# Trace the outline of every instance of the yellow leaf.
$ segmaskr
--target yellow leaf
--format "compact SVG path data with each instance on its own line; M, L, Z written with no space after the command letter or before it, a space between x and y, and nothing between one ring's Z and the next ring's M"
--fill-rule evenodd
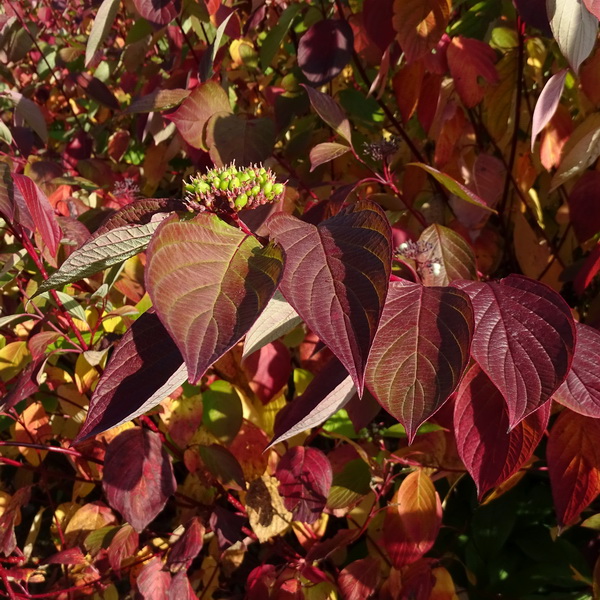
M31 356L25 341L17 341L9 344L0 350L0 377L3 382L7 382L19 374L22 369L31 361Z
M52 431L49 422L49 418L41 403L37 402L31 404L22 412L20 420L13 425L13 437L15 441L31 443L43 445L52 437ZM39 466L46 456L47 451L29 447L18 447L21 453L29 463L35 466Z
M246 504L250 525L261 543L266 542L271 538L283 533L290 525L292 518L292 513L285 508L283 501L278 491L278 483L276 479L267 475L263 476L251 482L246 497Z

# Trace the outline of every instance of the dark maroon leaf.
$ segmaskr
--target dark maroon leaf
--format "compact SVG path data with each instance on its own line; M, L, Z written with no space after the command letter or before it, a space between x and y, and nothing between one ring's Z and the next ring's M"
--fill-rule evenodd
M577 342L571 368L566 379L558 389L552 398L561 404L580 414L591 417L600 418L600 332L584 324L576 322Z
M306 557L307 562L311 562L321 560L328 557L331 554L341 548L346 547L353 543L360 534L360 529L357 528L353 529L341 529L332 537L314 544L310 549Z
M360 395L363 388L366 362L385 302L391 269L391 231L387 218L379 206L369 201L360 201L316 226L279 212L269 219L268 226L275 241L283 247L285 254L285 266L280 291L308 325L334 353L351 375Z
M13 176L15 197L20 194L35 226L35 231L39 232L44 242L48 248L52 256L56 256L56 254L62 235L57 219L53 209L45 195L39 187L27 176L14 174ZM20 207L23 204L19 200L15 199L16 205ZM19 210L19 216L23 216L23 211ZM22 225L27 226L25 222L21 221Z
M320 370L308 386L304 393L278 412L274 428L274 437L270 445L273 445L324 422L347 403L352 396L356 394L356 390L348 373L337 358L333 357L324 368Z
M17 546L17 542L14 529L15 523L20 516L20 509L29 502L31 491L31 486L24 486L17 490L3 507L3 511L0 515L0 553L6 556L10 556Z
M105 456L103 475L103 489L111 506L120 512L136 531L140 532L153 520L164 507L170 496L175 492L176 484L170 456L163 446L159 435L147 429L136 427L122 432L109 443Z
M279 490L286 508L293 512L295 520L313 524L319 517L325 506L333 478L331 466L326 456L320 451L314 448L298 446L288 450L279 462L275 476L280 481Z
M298 48L298 63L304 75L315 86L320 86L337 76L350 61L353 47L353 34L352 29L346 21L340 20L324 19L311 26L300 40Z
M585 259L578 271L573 282L573 286L577 294L582 295L600 271L600 242L596 244L596 245Z
M85 73L77 73L72 76L76 83L83 89L87 96L99 103L115 111L120 111L120 106L118 100L108 86L98 79Z
M201 213L191 220L181 221L175 216L163 221L157 230L147 250L146 287L160 318L180 349L187 365L190 381L194 383L198 382L210 366L242 338L265 307L276 289L282 270L282 255L280 250L270 245L264 249L256 239L225 223L213 214Z
M154 312L147 312L137 319L118 344L92 396L86 421L75 441L79 442L91 436L111 428L142 414L159 403L170 393L187 379L187 374L181 353Z
M522 19L530 26L539 29L542 33L548 37L552 37L552 32L550 28L546 6L546 0L513 0L514 3Z
M346 140L352 146L351 127L348 119L337 102L329 95L314 89L309 86L302 84L309 97L312 106L317 113L335 132ZM345 146L347 152L349 148Z
M217 505L210 517L209 522L210 527L216 534L220 550L224 550L244 538L245 534L242 531L242 527L247 526L248 522L244 516L238 515L222 507Z
M472 355L504 397L508 407L510 429L545 403L565 380L572 361L575 342L575 327L569 307L560 295L544 284L519 275L512 275L500 281L487 283L459 281L452 284L470 295L475 315L475 329L471 350Z
M454 428L459 456L477 485L479 500L489 490L499 485L520 469L530 458L542 438L550 416L551 402L547 402L523 420L507 433L509 425L507 409L502 395L478 365L474 365L464 377L457 392L454 413Z
M46 359L45 354L37 357L24 368L19 375L13 387L4 397L0 398L0 409L6 411L13 407L20 402L38 391L39 386L37 379L38 374Z
M167 25L177 17L178 17L181 11L181 0L133 0L135 7L142 17L153 23L160 25Z
M186 570L190 567L191 563L201 550L203 545L203 537L205 529L197 517L193 517L187 525L184 532L172 546L167 559L167 564L173 568Z
M142 600L164 600L168 598L168 594L171 582L171 576L169 572L165 570L163 563L158 557L154 556L148 562L144 564L138 575L136 582L139 594Z
M570 193L568 199L570 222L572 223L573 229L579 241L583 243L600 232L600 172L596 171L587 171L577 180Z
M456 388L469 359L469 349L473 328L473 313L468 296L449 287L428 287L402 280L391 282L387 300L367 365L366 385L384 408L404 425L410 443L413 439L419 426L440 408Z
M396 35L393 25L393 6L394 0L364 0L363 7L363 24L368 35L375 44L384 52L392 42Z

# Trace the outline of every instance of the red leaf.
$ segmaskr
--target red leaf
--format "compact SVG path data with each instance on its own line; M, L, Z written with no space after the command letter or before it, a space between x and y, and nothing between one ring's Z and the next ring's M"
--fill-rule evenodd
M598 243L587 257L577 273L573 282L576 293L582 295L600 270L600 243Z
M507 433L509 424L507 411L503 396L478 365L474 365L464 377L457 392L454 413L454 429L459 455L476 484L480 501L486 492L504 482L529 460L543 435L550 415L551 403L547 402Z
M112 539L107 550L108 561L112 569L118 573L120 570L122 561L134 555L138 547L139 539L138 534L130 524L125 524L118 530Z
M194 590L185 571L180 571L173 576L169 590L168 600L196 600L198 597L194 591Z
M545 127L552 118L558 108L568 70L564 69L554 75L548 80L537 101L534 111L532 122L531 145L531 150L533 151L535 140L540 131Z
M71 548L68 548L62 551L56 553L45 559L41 564L51 564L74 565L82 565L87 564L87 560L79 547L75 547Z
M555 507L559 522L564 527L576 521L579 515L600 493L600 446L597 442L600 438L600 420L583 416L565 409L559 416L551 430L547 446L547 461Z
M197 383L211 365L240 340L263 310L276 289L282 267L281 251L273 246L263 248L256 239L225 223L213 214L201 213L191 220L181 221L175 216L163 221L157 230L147 250L146 287L159 317L179 348L185 360L191 383Z
M575 339L575 328L569 307L560 295L544 284L519 275L512 275L498 282L456 282L452 284L470 295L475 314L475 331L471 348L472 355L504 397L508 407L510 429L546 402L565 379L572 362Z
M570 193L568 199L570 221L572 225L579 242L583 243L600 232L600 172L596 171L587 171L577 180Z
M176 484L170 456L163 447L159 435L146 429L136 427L122 432L110 442L105 455L103 477L103 489L111 506L119 511L137 532L142 531L158 514L164 507L169 497L175 492Z
M469 360L469 347L473 329L473 314L467 294L456 294L454 288L428 287L401 280L392 282L381 320L368 361L366 382L369 389L384 408L404 425L411 443L419 426L439 409L455 389Z
M169 597L169 590L171 583L171 576L169 572L165 570L162 562L159 558L155 556L145 563L139 573L136 581L139 594L143 600L164 600Z
M251 388L264 405L269 403L282 389L287 383L291 370L291 357L288 348L282 343L276 340L246 357L242 364Z
M600 0L583 0L585 5L589 12L597 18L600 19Z
M363 19L364 27L368 35L375 44L384 52L392 42L395 36L395 32L392 25L393 13L393 4L394 0L364 0L363 5Z
M351 27L346 21L340 20L325 19L312 25L300 39L297 56L298 64L306 78L315 86L321 86L336 77L350 61L353 45L353 33Z
M35 226L35 230L39 232L44 242L48 248L52 256L56 256L58 248L62 235L56 216L53 209L45 195L31 179L27 176L14 174L12 177L15 185L15 195L19 193L22 197ZM16 201L17 207L21 204L17 199ZM21 224L26 225L21 219Z
M295 520L313 524L319 517L325 506L333 478L331 466L326 456L320 451L314 448L298 446L289 450L282 458L277 466L276 477L280 481L279 492L283 499L285 507L293 512Z
M447 51L448 64L459 96L467 108L471 108L478 104L483 98L485 89L477 80L481 77L491 84L497 83L499 79L495 66L496 55L493 49L487 44L478 40L459 36L452 39Z
M20 509L29 502L31 491L31 486L25 486L17 490L12 496L7 504L3 506L3 511L0 515L0 552L6 556L10 556L17 546L17 542L14 530L15 523L20 515Z
M356 560L347 565L340 573L338 577L338 585L342 593L345 600L365 600L374 594L380 581L380 561L371 557Z
M278 213L269 218L268 227L275 241L282 246L285 253L285 267L280 289L286 298L308 325L339 359L351 375L360 394L363 390L365 365L384 305L391 269L391 229L383 211L373 202L361 201L315 226L283 213Z
M313 108L317 113L334 131L348 142L348 144L352 145L350 122L337 102L329 95L316 90L306 85L302 84L308 95Z
M197 517L193 517L186 527L184 532L172 546L166 563L170 566L175 566L179 570L187 570L190 566L193 560L201 550L203 545L203 537L205 529Z
M154 312L147 312L137 319L118 344L94 391L85 423L74 442L78 442L136 417L153 408L187 379L187 372L180 352L170 336Z
M178 17L181 11L181 0L133 0L135 7L142 17L153 23L160 25L166 25Z
M584 324L576 322L577 340L573 361L566 379L553 396L554 400L576 412L585 416L600 418L600 372L598 366L598 360L600 356L600 332Z
M411 473L403 480L386 511L383 529L383 543L390 557L394 567L399 568L415 562L431 549L436 539L441 524L442 510L440 499L429 476L422 469Z

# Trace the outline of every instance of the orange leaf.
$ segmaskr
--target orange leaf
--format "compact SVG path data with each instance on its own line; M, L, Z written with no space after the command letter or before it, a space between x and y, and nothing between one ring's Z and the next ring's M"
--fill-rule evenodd
M406 123L411 117L416 109L421 92L421 86L424 74L424 65L423 61L417 61L410 64L406 65L393 77L393 87L396 100L403 122Z

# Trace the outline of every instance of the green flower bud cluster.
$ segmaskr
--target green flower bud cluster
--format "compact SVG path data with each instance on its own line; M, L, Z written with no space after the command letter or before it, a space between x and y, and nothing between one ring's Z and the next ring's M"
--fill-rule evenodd
M285 189L283 183L277 183L273 172L261 166L255 165L245 168L238 168L233 163L225 167L212 169L205 174L192 177L184 186L189 205L193 210L231 213L247 208L254 208L260 205L276 201L281 197Z

